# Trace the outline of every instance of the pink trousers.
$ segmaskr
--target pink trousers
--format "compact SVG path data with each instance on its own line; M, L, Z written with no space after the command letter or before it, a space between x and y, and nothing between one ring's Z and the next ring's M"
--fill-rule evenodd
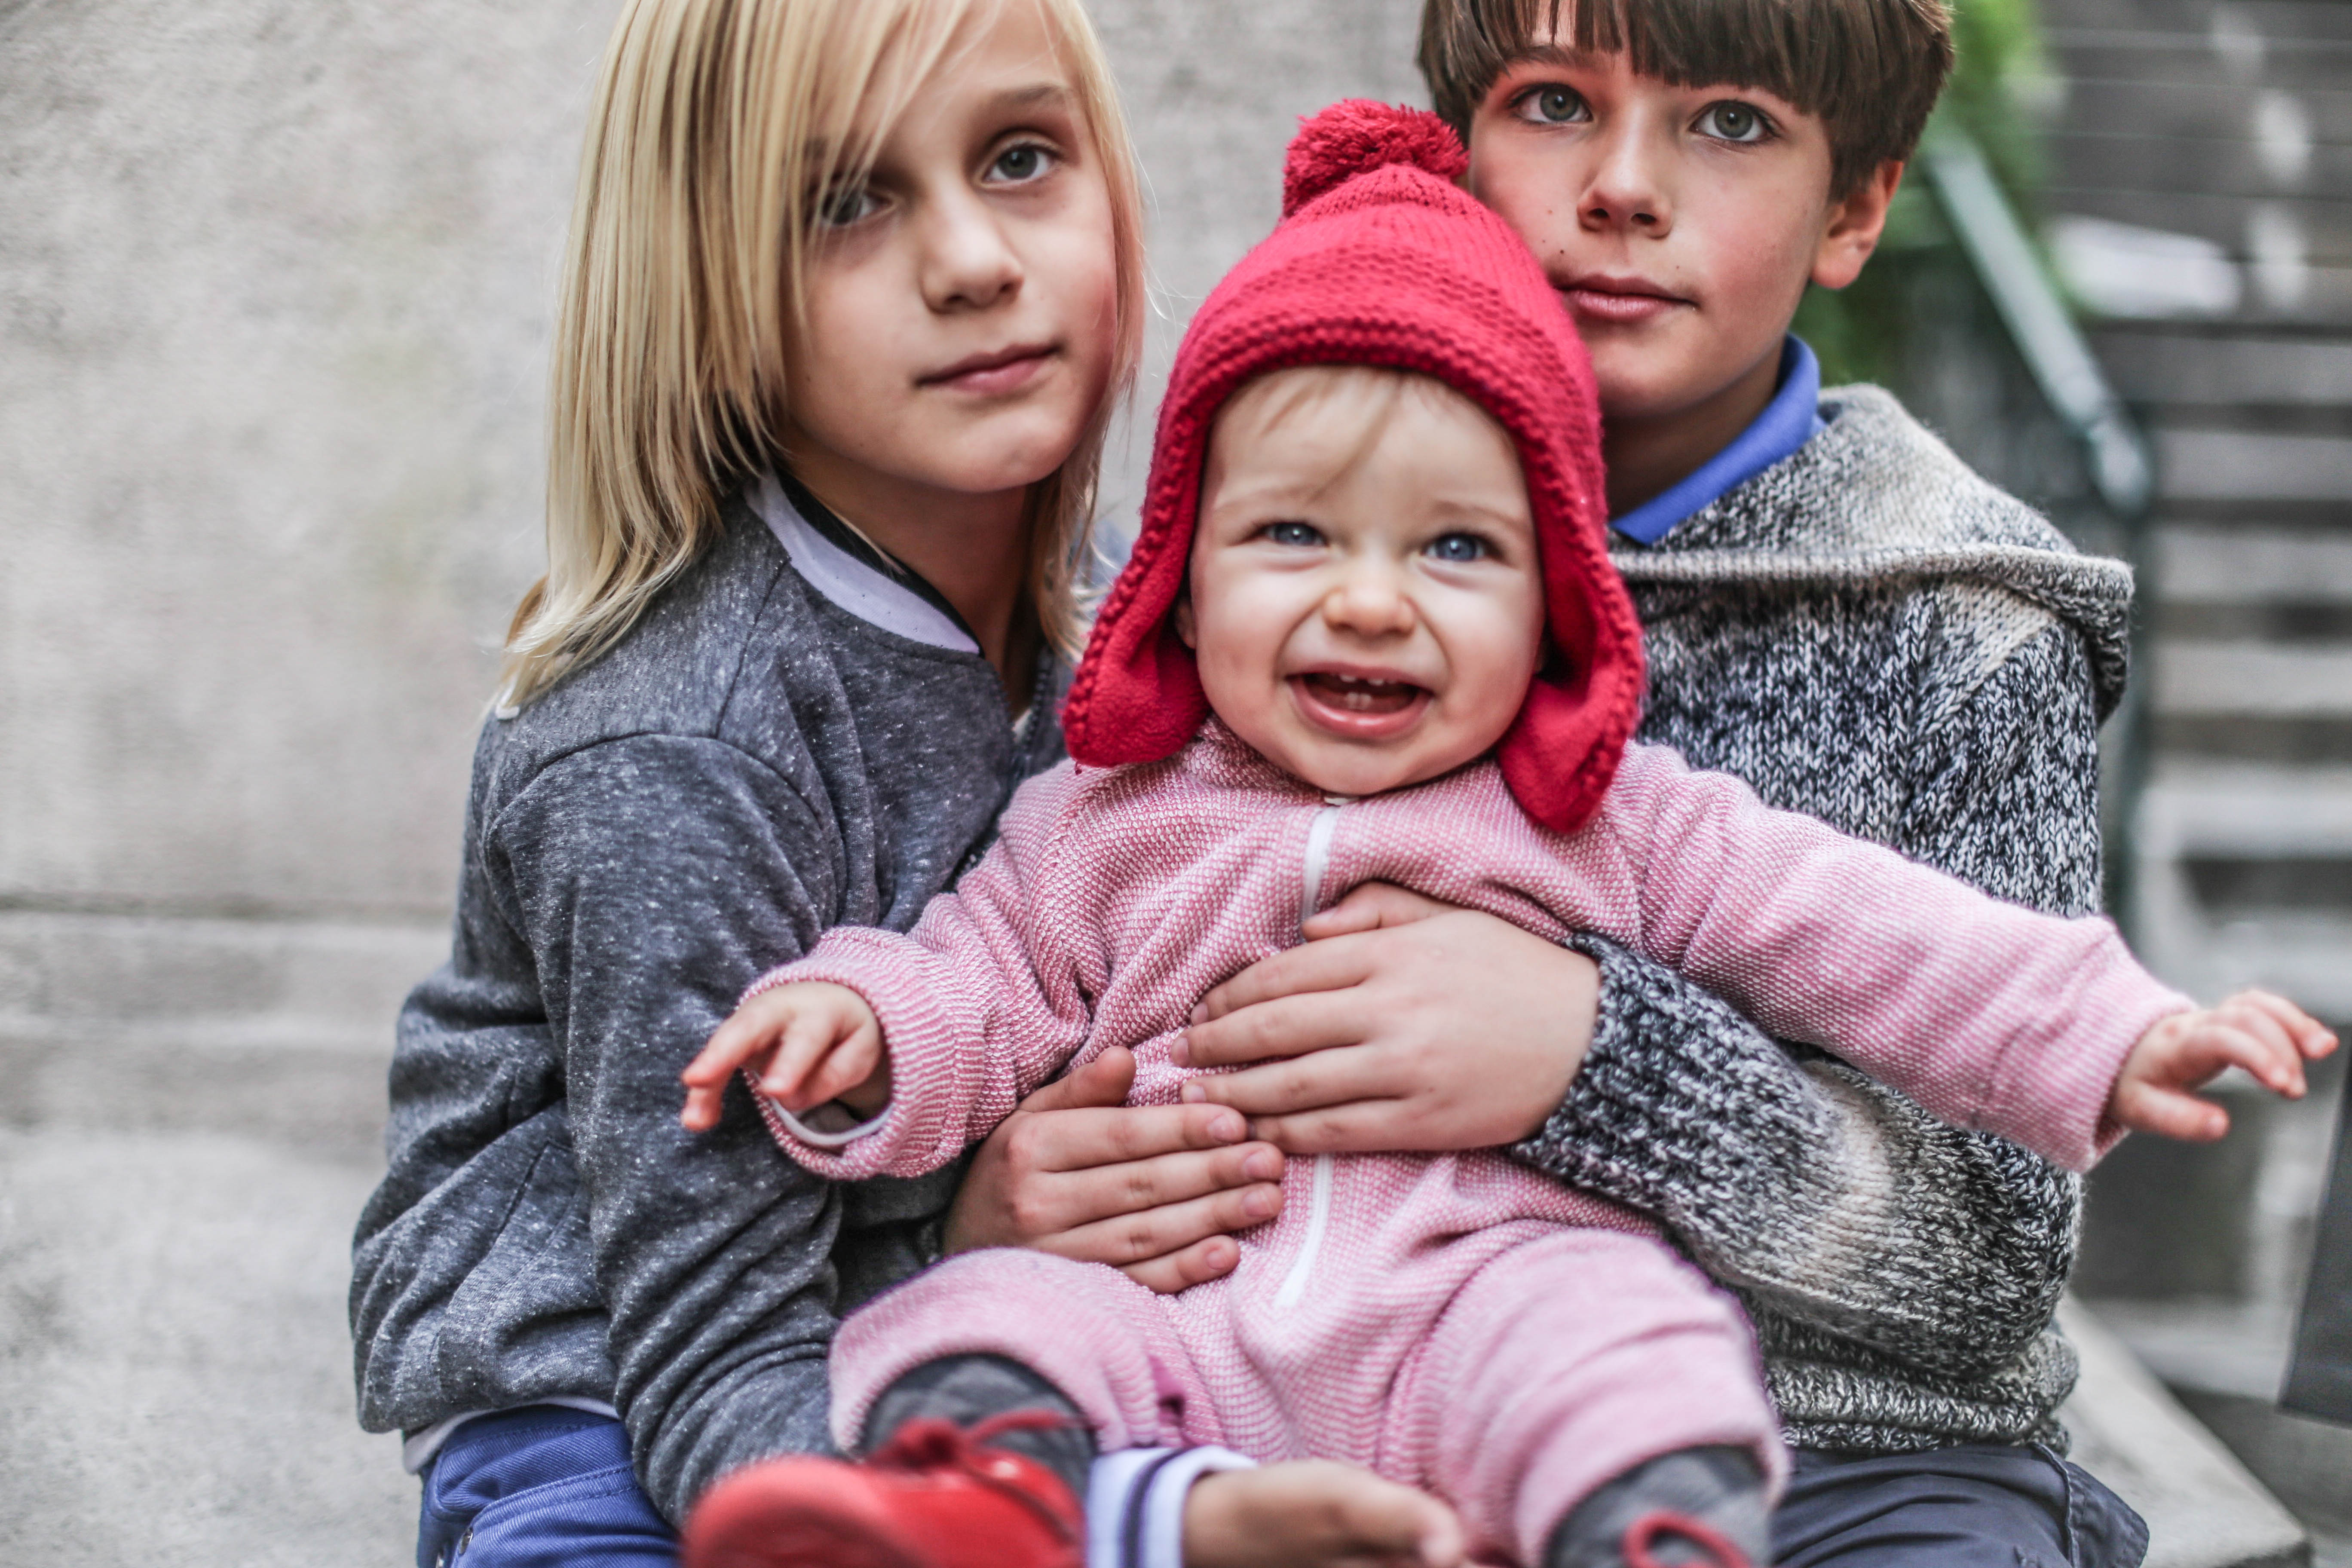
M1111 1268L1017 1249L962 1254L884 1296L842 1325L832 1361L835 1435L852 1447L873 1401L898 1376L943 1355L992 1352L1019 1362L1055 1383L1087 1416L1103 1449L1216 1442L1269 1461L1313 1456L1352 1462L1448 1500L1482 1552L1539 1563L1550 1531L1592 1489L1636 1464L1681 1448L1718 1444L1749 1449L1776 1483L1786 1468L1748 1329L1736 1304L1655 1239L1605 1230L1525 1225L1510 1246L1486 1249L1453 1290L1427 1300L1388 1299L1374 1316L1265 1297L1224 1280L1161 1298Z

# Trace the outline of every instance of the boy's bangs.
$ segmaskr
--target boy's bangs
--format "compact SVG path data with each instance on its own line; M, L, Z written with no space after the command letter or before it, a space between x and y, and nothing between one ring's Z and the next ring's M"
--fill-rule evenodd
M1424 16L1420 61L1440 114L1465 134L1481 99L1507 68L1549 47L1568 53L1625 53L1633 70L1679 87L1725 86L1761 89L1826 122L1833 147L1832 195L1844 195L1885 159L1909 155L1949 68L1948 16L1939 0L1429 0Z

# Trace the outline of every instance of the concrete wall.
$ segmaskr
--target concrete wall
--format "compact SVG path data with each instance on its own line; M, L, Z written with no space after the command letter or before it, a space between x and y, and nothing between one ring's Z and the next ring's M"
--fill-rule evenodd
M0 905L281 916L429 917L446 905L468 745L507 613L537 563L544 346L582 114L613 0L408 0L393 5L25 1L0 6L0 526L11 556L0 602ZM1155 261L1169 295L1162 355L1191 304L1275 216L1279 150L1295 115L1341 93L1409 90L1410 3L1121 3L1101 8L1158 198Z

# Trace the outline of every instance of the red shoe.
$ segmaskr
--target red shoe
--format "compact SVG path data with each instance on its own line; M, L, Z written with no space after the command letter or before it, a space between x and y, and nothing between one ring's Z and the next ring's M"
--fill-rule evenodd
M1058 1477L1025 1457L985 1444L997 1432L1040 1424L1034 1413L1017 1413L965 1429L940 1419L908 1421L884 1447L860 1463L810 1458L782 1458L747 1467L722 1479L696 1504L683 1531L683 1568L1083 1568L1085 1530L1082 1508Z
M1641 1516L1628 1528L1622 1541L1622 1556L1629 1568L1750 1568L1749 1560L1735 1543L1702 1521L1672 1510L1658 1510ZM1685 1543L1687 1549L1663 1559L1655 1549L1671 1541Z

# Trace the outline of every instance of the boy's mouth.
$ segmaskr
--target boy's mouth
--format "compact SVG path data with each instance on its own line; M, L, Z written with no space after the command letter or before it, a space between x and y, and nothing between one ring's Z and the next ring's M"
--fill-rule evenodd
M1315 671L1289 678L1300 709L1309 721L1330 731L1360 739L1380 739L1410 728L1431 699L1429 689L1406 681L1354 676L1336 671Z
M1559 292L1574 315L1582 320L1602 322L1627 324L1650 321L1688 301L1638 279L1591 276L1559 285Z

